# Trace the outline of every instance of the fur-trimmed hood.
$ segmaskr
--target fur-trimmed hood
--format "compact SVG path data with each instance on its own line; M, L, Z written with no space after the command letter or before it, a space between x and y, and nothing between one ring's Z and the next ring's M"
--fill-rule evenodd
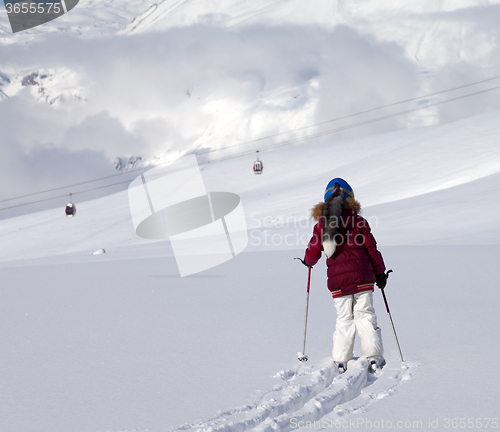
M361 212L361 204L356 200L349 197L344 200L344 209L352 209L356 214L360 214ZM314 221L318 221L322 214L324 202L321 202L317 204L311 209L311 217Z
M345 198L343 189L336 183L333 191L325 201L316 211L321 207L321 211L320 215L323 229L322 241L323 249L329 259L335 252L337 244L341 244L342 240L341 228L346 227L344 220L344 211L347 210L356 214L361 210L359 202L350 197Z

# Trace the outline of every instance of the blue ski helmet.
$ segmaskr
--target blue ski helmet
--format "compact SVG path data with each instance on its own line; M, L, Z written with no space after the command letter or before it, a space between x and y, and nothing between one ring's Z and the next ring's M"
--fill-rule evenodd
M333 178L328 184L325 191L324 200L326 201L328 197L332 194L336 183L338 183L341 188L343 189L344 193L344 198L348 198L349 197L354 199L354 194L353 190L349 184L344 180L341 178Z

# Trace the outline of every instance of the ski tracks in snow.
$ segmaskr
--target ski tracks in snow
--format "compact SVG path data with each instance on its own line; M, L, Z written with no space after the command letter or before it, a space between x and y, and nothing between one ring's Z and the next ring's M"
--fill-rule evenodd
M297 370L280 371L277 375L283 379L284 383L276 386L253 404L219 412L217 416L207 421L184 425L177 429L178 432L242 432L246 431L265 432L283 432L300 430L300 426L327 418L329 422L341 421L351 414L357 414L363 411L374 402L393 394L400 383L410 378L418 364L406 362L403 366L398 361L391 362L377 376L367 372L368 365L364 357L349 362L347 371L340 375L334 369L332 359L325 359L314 365L303 365Z

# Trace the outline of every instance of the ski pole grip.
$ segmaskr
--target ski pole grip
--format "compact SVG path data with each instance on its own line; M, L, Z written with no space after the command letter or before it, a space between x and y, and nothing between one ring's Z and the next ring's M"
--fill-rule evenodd
M297 259L301 261L303 265L309 268L312 268L312 266L307 264L303 259L299 258L295 258L293 259Z

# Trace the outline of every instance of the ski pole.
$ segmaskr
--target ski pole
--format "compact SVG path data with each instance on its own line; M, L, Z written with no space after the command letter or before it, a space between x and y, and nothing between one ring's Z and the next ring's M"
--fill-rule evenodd
M308 312L309 300L310 284L311 272L312 266L309 265L305 263L305 261L300 258L296 258L294 259L299 259L304 265L308 267L308 277L307 288L306 303L305 316L304 333L303 348L301 353L298 353L298 359L300 362L304 362L308 360L308 358L306 354L305 355L306 337L307 328Z
M399 343L395 329L391 315L386 297L384 290L384 288L381 288L381 290L386 308L388 314L392 329L398 349L401 360L401 362L405 362L404 361ZM392 270L388 270L386 274L388 279L390 273L394 271L391 269Z

